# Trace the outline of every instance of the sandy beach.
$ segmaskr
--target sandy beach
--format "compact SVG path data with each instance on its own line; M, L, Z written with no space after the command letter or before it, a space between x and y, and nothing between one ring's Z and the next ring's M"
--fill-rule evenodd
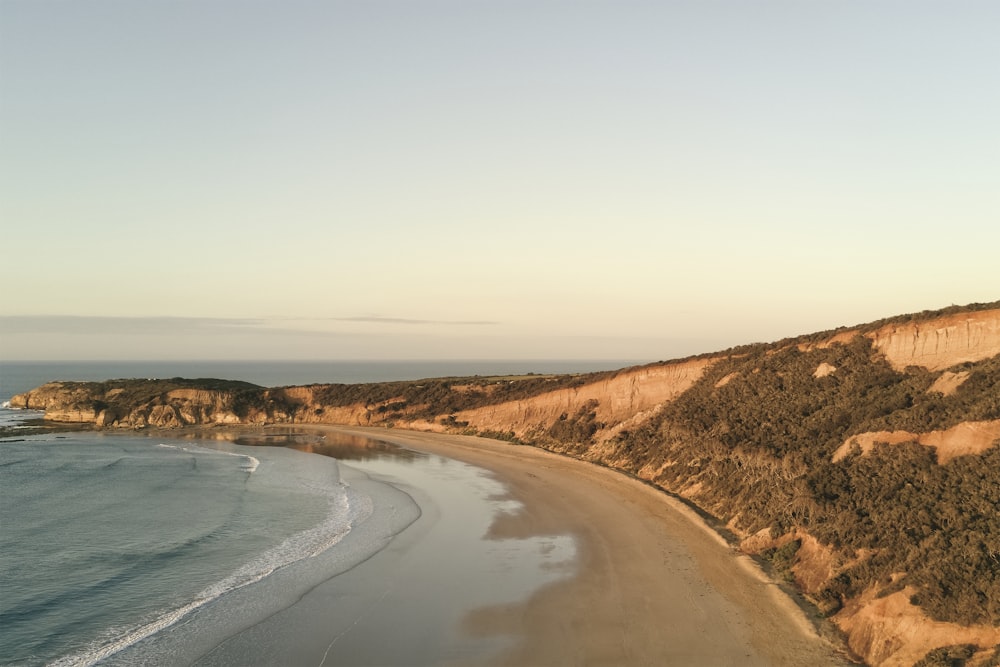
M214 439L223 453L256 462L232 491L246 504L273 493L282 498L308 487L324 491L303 496L305 504L263 503L278 513L256 515L241 540L313 514L354 517L345 531L323 536L331 545L282 562L273 561L274 547L244 563L239 572L261 562L260 576L210 598L203 597L218 587L214 576L195 598L185 594L180 601L208 600L186 612L184 607L160 609L141 626L129 626L110 643L88 647L58 664L151 664L252 667L577 665L750 666L848 665L839 641L822 638L795 601L765 577L753 561L736 552L689 507L652 487L608 469L529 447L473 437L370 428L314 426L264 428L192 429L166 437L152 431L139 440L105 435L116 461L125 444L144 451L144 439L192 441L195 449L160 443L155 450L211 453ZM275 547L303 553L300 532ZM212 559L206 554L191 561L194 576Z
M610 470L532 448L479 438L381 429L326 427L330 431L371 437L431 454L447 457L491 471L523 506L517 513L501 515L493 522L486 537L496 539L569 534L576 540L578 564L574 575L543 587L522 602L471 609L462 621L462 631L474 637L512 639L504 649L484 662L503 665L850 665L835 642L820 637L802 610L747 557L736 553L688 507L653 488ZM481 662L467 654L458 663Z

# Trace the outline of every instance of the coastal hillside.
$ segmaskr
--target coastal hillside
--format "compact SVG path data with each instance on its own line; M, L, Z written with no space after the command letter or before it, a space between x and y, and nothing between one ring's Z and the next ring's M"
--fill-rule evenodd
M198 424L351 424L477 434L537 446L621 470L683 498L714 518L742 550L769 562L774 574L796 587L843 632L851 651L872 666L1000 665L1000 301L909 315L766 344L748 345L709 355L589 375L449 378L393 383L266 388L214 380L115 380L102 383L54 382L11 399L14 406L46 410L46 419L115 428L171 427Z

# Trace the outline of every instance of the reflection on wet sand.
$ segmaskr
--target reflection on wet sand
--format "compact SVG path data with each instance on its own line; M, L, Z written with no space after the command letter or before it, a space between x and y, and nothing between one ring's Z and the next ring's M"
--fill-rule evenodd
M389 459L400 461L413 461L428 458L426 454L369 437L343 433L322 432L315 428L288 426L272 427L195 427L179 431L150 431L149 435L159 437L168 436L177 439L205 441L209 440L229 442L239 445L284 447L331 457L343 461L367 461Z
M307 428L291 427L278 427L248 432L229 433L227 439L231 439L235 444L254 446L279 446L322 455L345 461L365 461L387 459L409 461L427 458L425 454L368 437L337 433L321 433Z

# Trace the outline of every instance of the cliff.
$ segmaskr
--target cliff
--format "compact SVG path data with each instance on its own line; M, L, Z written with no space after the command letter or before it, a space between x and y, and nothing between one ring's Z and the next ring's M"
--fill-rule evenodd
M1000 319L991 315L992 311L968 313L960 313L932 319L925 322L912 322L898 325L890 324L868 334L877 350L898 370L904 370L908 366L920 366L932 371L939 371L968 362L976 362L1000 354Z
M165 427L205 424L263 423L274 419L276 414L243 408L247 398L267 390L249 383L210 379L189 380L177 378L169 380L112 380L104 382L52 382L11 398L11 407L44 410L46 420L61 422L91 423L101 427L143 428L148 426Z
M712 363L712 358L676 363L640 367L626 370L612 376L579 387L555 390L537 396L459 411L455 416L455 420L467 422L478 429L512 433L521 440L543 436L561 421L565 421L587 406L592 406L592 418L598 426L595 433L600 440L611 437L630 421L639 421L659 406L681 394L700 378L705 368Z
M1000 548L1000 302L911 315L765 345L752 345L710 355L589 375L435 379L417 382L266 388L215 380L113 381L102 383L52 383L12 399L12 405L46 410L47 419L129 428L214 424L334 423L473 433L528 443L619 469L689 500L727 526L743 550L767 561L776 575L793 583L844 632L850 648L871 665L934 664L941 651L973 655L970 666L1000 663Z

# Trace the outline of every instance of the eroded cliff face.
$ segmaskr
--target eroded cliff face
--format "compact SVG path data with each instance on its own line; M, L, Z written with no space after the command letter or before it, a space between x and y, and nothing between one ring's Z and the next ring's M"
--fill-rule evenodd
M961 644L970 644L983 648L979 652L985 660L991 652L990 648L1000 644L1000 628L988 626L964 626L932 620L909 600L916 590L908 588L882 597L878 589L869 590L860 598L849 603L834 619L845 632L850 647L856 654L864 657L869 664L885 667L912 667L935 648Z
M1000 310L993 310L951 315L927 321L888 326L868 335L877 349L881 351L895 368L902 370L909 366L921 366L930 370L943 370L962 363L980 361L1000 354Z
M700 359L681 363L639 367L622 371L611 378L576 388L560 389L527 399L502 403L456 413L456 419L480 430L512 433L520 438L528 438L544 433L561 419L571 417L591 405L595 421L601 424L597 433L598 440L606 440L631 421L640 420L658 407L675 398L692 386L715 359Z
M63 382L51 382L30 391L11 397L11 407L36 410L46 410L57 405L66 406L86 400L92 400L91 393L77 383Z
M946 315L926 320L887 325L866 333L859 329L849 329L841 331L822 341L799 344L798 348L802 351L827 348L836 344L847 344L857 335L863 335L872 340L873 346L882 353L895 369L904 370L909 366L918 366L933 371L943 370L963 363L980 361L1000 354L1000 308Z
M859 447L862 455L869 454L875 445L881 443L892 445L913 442L935 449L938 463L946 464L957 456L981 453L997 445L1000 440L1000 419L980 422L963 422L949 429L924 433L913 433L906 431L885 431L865 433L850 437L833 455L833 462L841 461L846 457L854 446Z
M385 411L380 411L381 407L399 400L397 399L370 403L366 402L352 403L348 405L330 405L322 399L323 385L288 387L268 391L269 400L279 400L287 407L278 416L283 422L305 424L330 424L368 426L385 424L387 420Z
M264 423L272 418L262 411L249 410L239 416L235 410L235 393L230 391L162 387L163 391L153 391L137 397L121 386L109 386L103 383L73 382L53 382L11 398L11 407L45 410L45 419L56 422L87 423L102 427L131 428L157 427L166 428L206 424ZM141 386L141 381L131 384Z

